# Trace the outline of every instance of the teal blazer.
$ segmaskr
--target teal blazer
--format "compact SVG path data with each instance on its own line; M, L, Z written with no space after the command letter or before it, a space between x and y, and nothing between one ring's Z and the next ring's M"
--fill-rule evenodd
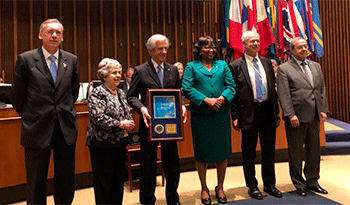
M206 69L200 60L193 61L187 64L184 73L182 81L182 90L186 98L190 99L190 105L189 110L193 112L202 113L216 112L214 111L208 111L209 107L204 103L202 103L206 97L211 98L217 98L221 96L226 97L226 101L217 112L223 112L228 111L231 106L231 102L236 94L234 87L236 86L232 76L232 74L226 62L224 61L214 59L213 62L212 68L210 72Z

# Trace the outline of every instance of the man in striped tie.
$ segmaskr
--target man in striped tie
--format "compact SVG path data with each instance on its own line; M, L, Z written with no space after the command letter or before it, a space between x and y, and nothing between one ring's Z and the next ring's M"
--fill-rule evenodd
M276 197L282 197L282 193L275 187L276 181L274 164L276 132L276 128L279 124L277 97L275 89L275 77L273 67L271 61L264 57L258 55L260 44L260 38L258 33L254 31L248 31L243 33L242 40L245 53L243 57L232 62L229 66L232 72L236 85L236 95L233 101L233 106L231 112L234 128L242 132L242 146L243 166L246 185L249 188L248 193L253 198L261 200L263 197L258 187L258 182L255 176L255 167L256 149L258 136L260 140L262 160L262 175L264 186L264 191Z

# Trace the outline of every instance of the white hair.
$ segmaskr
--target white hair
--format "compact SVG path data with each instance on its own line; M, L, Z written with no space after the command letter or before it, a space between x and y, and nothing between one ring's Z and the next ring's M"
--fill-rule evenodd
M146 44L146 46L148 50L149 51L155 48L156 47L156 43L157 41L161 41L165 39L167 43L167 47L169 47L169 39L165 36L161 34L155 34L151 36L148 40Z
M242 43L246 43L247 42L249 37L257 35L260 39L260 36L256 31L252 30L250 31L246 31L243 33L241 38L242 42Z
M98 66L97 77L103 82L104 82L104 78L106 78L109 74L111 70L112 67L116 67L120 69L122 69L122 67L120 63L116 60L108 58L105 58L101 60Z

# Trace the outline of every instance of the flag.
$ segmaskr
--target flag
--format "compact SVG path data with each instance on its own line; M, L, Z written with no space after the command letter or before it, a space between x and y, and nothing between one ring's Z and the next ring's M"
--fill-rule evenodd
M241 39L242 33L242 21L241 4L240 0L232 0L230 5L229 16L229 40L230 48L234 49L234 53L235 57L234 58L236 59L244 54L244 51Z
M309 47L309 51L314 51L314 35L312 23L312 19L310 7L309 0L303 0L303 4L302 5L304 9L305 7L304 18L305 18L304 21L307 38L308 38L307 41Z
M305 26L304 27L303 17L303 13L301 5L301 1L299 0L293 0L293 7L294 15L296 20L298 31L297 33L296 31L296 37L300 37L304 39L306 39Z
M284 57L284 49L285 51L284 44L284 21L283 17L287 15L285 9L286 11L286 3L285 1L275 0L275 4L277 8L276 28L277 28L277 42L278 40L276 51L277 57L282 58Z
M313 44L312 42L313 36L312 27L310 30L310 26L311 26L309 22L311 21L311 15L309 15L309 7L306 1L308 0L294 0L295 7L294 5L295 14L297 19L297 20L300 37L306 40L309 48L309 51L313 51ZM312 53L310 52L309 52L310 54Z
M223 0L223 18L222 35L222 47L224 48L228 48L229 46L229 37L228 39L229 33L229 10L230 0Z
M269 22L265 8L264 1L265 0L256 0L256 12L257 19L256 17L257 23L256 22L257 29L257 33L259 33L260 37L260 45L259 54L265 56L267 55L269 48L270 45L276 43L276 41L273 35Z
M242 33L244 33L246 31L255 30L256 32L256 22L257 24L256 15L256 0L243 0L242 9ZM236 0L231 0L234 1Z
M275 16L276 14L273 0L265 0L265 7L267 14L267 18L268 16L270 26L273 34L274 38L277 39L276 36L276 21ZM276 44L272 44L270 47L270 51L274 56L275 59L276 49Z
M298 31L298 27L297 26L293 8L293 2L289 0L281 0L282 15L283 23L283 47L280 49L283 49L283 53L287 53L287 54L291 55L289 50L290 46L290 43L293 38L296 37L295 30Z
M314 36L315 41L314 42L314 47L315 45L314 51L317 57L319 58L323 56L324 54L323 40L322 33L320 18L319 13L318 1L316 0L310 0L309 2L310 4L310 8L312 17L312 21Z

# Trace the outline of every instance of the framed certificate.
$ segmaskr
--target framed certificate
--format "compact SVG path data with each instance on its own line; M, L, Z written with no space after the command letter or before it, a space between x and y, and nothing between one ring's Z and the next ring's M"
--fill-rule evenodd
M179 89L147 89L147 105L151 119L149 124L148 137L148 141L183 141L183 127L182 106L181 101L182 103L181 90Z

